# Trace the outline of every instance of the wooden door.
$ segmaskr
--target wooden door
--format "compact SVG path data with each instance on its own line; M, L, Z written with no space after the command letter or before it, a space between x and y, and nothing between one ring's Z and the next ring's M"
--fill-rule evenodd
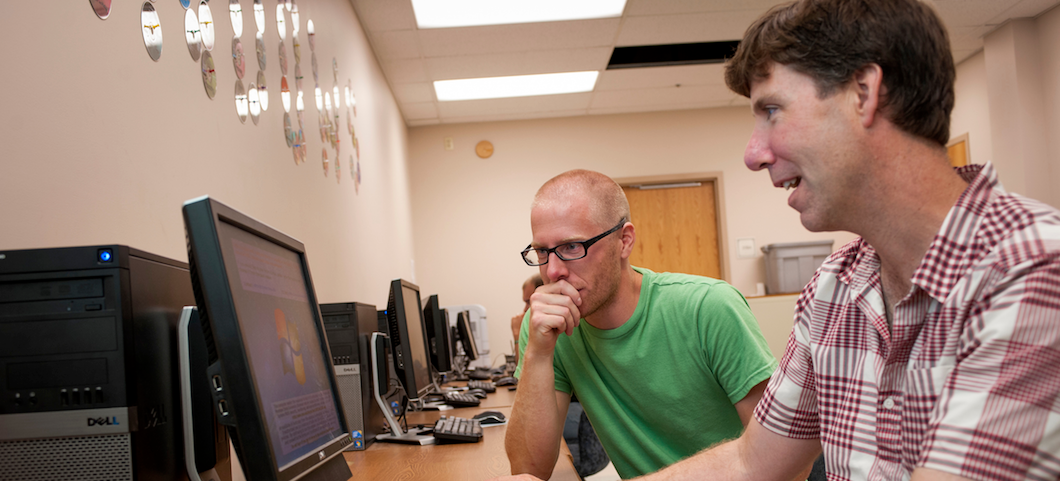
M636 229L636 240L631 260L632 265L649 268L657 272L677 272L694 274L715 278L721 278L715 187L712 180L669 186L623 186L630 204L632 221Z
M958 167L967 165L969 163L968 148L968 136L966 133L951 140L947 148L947 152L950 162L953 167Z

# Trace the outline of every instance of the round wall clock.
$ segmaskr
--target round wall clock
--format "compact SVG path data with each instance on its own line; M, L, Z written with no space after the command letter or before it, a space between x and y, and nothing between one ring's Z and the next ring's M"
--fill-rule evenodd
M478 143L475 148L475 152L479 157L484 159L489 157L493 154L494 148L491 142L485 140Z
M199 61L202 50L202 42L200 25L194 9L187 9L185 15L185 19L184 23L186 40L189 52L193 60Z
M217 81L214 62L212 55L208 50L207 52L202 52L201 65L204 87L208 96L210 99L214 98L216 91Z
M142 34L145 46L150 58L157 62L161 56L163 44L162 32L158 13L151 2L143 2L141 10L141 22Z
M235 37L232 42L232 56L233 64L237 78L238 79L242 79L245 73L245 58L242 44L239 38Z
M234 34L235 37L240 37L243 32L243 23L242 12L239 0L229 0L230 16Z
M211 11L209 6L205 0L199 4L198 11L199 29L201 33L203 48L208 51L212 51L215 43L215 27Z

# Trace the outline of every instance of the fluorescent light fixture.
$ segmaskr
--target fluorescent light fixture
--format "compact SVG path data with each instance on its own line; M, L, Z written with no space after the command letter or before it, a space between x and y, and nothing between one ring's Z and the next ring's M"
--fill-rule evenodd
M584 71L580 72L559 73L468 79L434 81L434 87L439 101L450 101L518 97L572 93L593 91L599 71Z
M621 17L627 0L431 0L411 0L418 27L422 29L524 23Z

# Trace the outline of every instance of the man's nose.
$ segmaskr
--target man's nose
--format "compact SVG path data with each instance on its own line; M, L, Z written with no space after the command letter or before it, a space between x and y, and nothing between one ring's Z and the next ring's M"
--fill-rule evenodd
M568 271L563 260L559 258L558 254L550 251L547 264L545 264L546 271L545 275L549 278L551 282L555 282L559 280L564 279L568 276Z
M770 147L765 133L756 128L748 142L745 149L744 160L746 167L754 172L765 168L774 163L775 159Z

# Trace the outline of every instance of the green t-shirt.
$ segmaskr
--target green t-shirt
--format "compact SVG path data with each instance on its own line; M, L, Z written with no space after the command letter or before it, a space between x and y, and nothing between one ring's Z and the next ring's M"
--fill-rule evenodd
M598 330L582 320L571 336L560 335L554 355L555 389L576 395L619 474L624 479L654 472L716 443L739 436L743 427L733 403L742 400L752 387L769 378L777 365L744 298L735 288L721 280L683 274L657 273L641 268L633 268L643 274L641 294L633 315L621 327L610 330ZM524 358L529 326L526 315L520 337L520 359Z

